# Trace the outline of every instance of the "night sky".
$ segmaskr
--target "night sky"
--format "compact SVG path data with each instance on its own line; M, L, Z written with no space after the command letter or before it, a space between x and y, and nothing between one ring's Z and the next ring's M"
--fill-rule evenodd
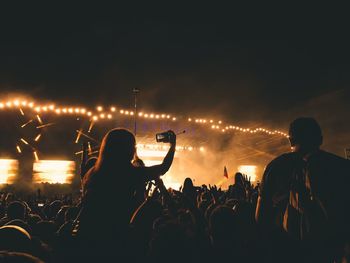
M121 105L127 107L132 105L132 88L140 88L140 106L147 109L186 115L190 112L202 116L218 116L236 123L266 123L276 128L287 128L288 121L299 115L310 115L318 118L329 136L337 134L338 145L336 151L350 143L347 135L350 129L349 105L350 59L349 19L345 8L330 6L295 6L291 4L282 6L257 6L253 3L243 6L234 5L223 6L213 1L211 5L167 2L154 6L134 2L126 6L116 5L112 6L83 4L55 5L47 1L46 5L2 6L0 20L0 86L2 94L17 92L27 94L37 98L67 103L77 103L94 106L100 103Z

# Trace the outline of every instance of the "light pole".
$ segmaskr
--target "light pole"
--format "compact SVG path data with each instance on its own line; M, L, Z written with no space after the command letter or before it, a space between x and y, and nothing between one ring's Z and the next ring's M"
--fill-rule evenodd
M137 118L138 114L137 109L137 98L138 94L140 91L139 89L135 88L133 89L134 99L134 134L136 137L137 131Z

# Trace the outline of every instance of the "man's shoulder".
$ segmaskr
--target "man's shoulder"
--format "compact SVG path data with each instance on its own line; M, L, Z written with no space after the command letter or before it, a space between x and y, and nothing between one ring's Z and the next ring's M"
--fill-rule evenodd
M335 168L336 169L345 169L350 170L350 161L346 159L332 153L321 150L316 156L316 160L324 165L329 165Z
M267 169L270 168L283 166L287 165L291 163L295 160L296 156L296 154L292 152L288 153L285 153L279 156L274 159L267 165Z

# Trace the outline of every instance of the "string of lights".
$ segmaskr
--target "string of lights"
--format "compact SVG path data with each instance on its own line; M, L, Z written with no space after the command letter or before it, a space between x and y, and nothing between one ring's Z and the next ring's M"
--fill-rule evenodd
M29 100L16 98L11 100L0 101L0 110L8 110L12 109L19 110L20 114L24 115L26 110L30 110L37 114L53 113L59 115L72 115L85 116L89 118L91 122L96 122L100 120L109 120L116 119L120 115L134 117L134 111L111 106L107 107L99 105L94 110L83 107L65 106L58 106L54 104L39 104L31 100ZM206 119L200 118L191 118L193 117L185 118L163 113L162 114L140 111L136 114L140 118L154 120L178 121L183 120L200 125L205 125L214 130L222 132L238 131L244 133L248 133L252 134L259 133L264 133L270 135L279 135L288 138L288 134L279 130L271 130L263 127L255 128L250 128L242 127L225 123L221 120ZM39 114L37 117L40 123L40 120Z

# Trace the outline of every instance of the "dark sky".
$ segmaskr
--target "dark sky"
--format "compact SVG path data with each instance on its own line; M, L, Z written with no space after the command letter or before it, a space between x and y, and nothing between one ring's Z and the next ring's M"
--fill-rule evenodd
M218 114L229 120L240 122L262 122L272 120L282 120L285 116L292 117L291 111L301 114L308 110L311 102L340 90L349 99L350 69L350 58L349 21L345 6L294 6L290 3L285 5L261 6L250 3L245 6L223 6L213 1L211 5L204 6L204 3L180 5L179 3L167 1L152 7L148 2L142 5L134 1L126 6L116 5L112 6L79 4L73 5L54 4L2 7L0 19L0 87L2 92L21 92L44 99L96 105L100 103L112 103L129 107L132 102L131 89L139 87L142 107L155 110L185 114L189 111L207 116ZM349 123L348 107L335 114ZM340 103L348 103L342 94ZM337 105L338 99L331 96Z

